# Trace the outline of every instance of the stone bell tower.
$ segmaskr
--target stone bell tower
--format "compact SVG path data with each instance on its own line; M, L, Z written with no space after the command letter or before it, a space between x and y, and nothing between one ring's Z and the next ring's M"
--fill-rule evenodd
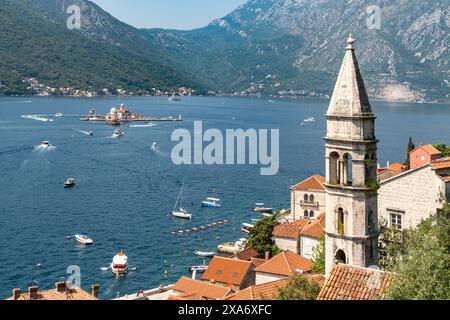
M344 58L327 114L327 133L325 138L326 162L326 274L329 274L334 265L341 263L364 267L377 265L378 261L377 176L376 170L377 162L377 145L378 141L375 136L375 118L366 91L363 79L360 72L353 45L355 41L350 34Z

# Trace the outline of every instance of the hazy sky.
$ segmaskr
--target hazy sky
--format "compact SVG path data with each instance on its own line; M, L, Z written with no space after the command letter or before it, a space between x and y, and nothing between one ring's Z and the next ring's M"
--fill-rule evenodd
M156 27L178 29L191 29L205 26L215 19L226 15L234 10L240 5L246 2L246 0L126 0L91 0L120 20L136 27L141 28L152 28Z

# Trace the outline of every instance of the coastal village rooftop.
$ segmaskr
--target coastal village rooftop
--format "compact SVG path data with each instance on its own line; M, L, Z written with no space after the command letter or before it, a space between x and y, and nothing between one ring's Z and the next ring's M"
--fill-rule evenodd
M82 289L73 285L69 288L65 282L57 282L55 285L55 289L43 291L39 291L39 288L36 286L30 287L27 292L22 292L21 289L13 289L13 296L6 300L98 300L99 285L93 285L91 295Z

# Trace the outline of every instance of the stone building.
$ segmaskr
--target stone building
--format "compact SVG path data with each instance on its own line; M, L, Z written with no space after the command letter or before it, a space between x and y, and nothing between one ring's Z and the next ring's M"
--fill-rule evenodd
M436 214L438 210L442 208L442 200L450 201L450 158L442 158L426 165L401 173L381 182L378 197L379 217L387 223L391 227L395 227L402 229L414 228L423 220L428 218L431 214Z
M338 263L349 264L362 267L372 266L378 264L377 201L377 191L372 185L377 182L377 145L378 141L375 136L375 116L371 107L353 47L354 39L350 36L348 40L345 54L327 114L327 131L325 139L326 159L326 230L325 234L326 242L326 274L330 274L333 267Z
M324 183L325 179L322 175L317 174L291 187L291 211L290 215L285 217L288 221L293 221L299 219L316 219L319 214L325 211L325 201L326 195Z

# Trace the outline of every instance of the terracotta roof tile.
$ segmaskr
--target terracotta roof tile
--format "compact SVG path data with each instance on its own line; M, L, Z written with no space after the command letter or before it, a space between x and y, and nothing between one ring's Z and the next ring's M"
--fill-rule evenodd
M418 148L421 148L429 154L432 155L437 155L441 154L441 151L440 151L432 145L430 144L426 145L423 145Z
M443 158L436 160L432 162L431 163L434 169L438 170L441 169L449 169L450 167L450 157L446 157L444 158Z
M275 227L272 234L275 237L281 237L285 238L298 239L300 232L300 228L298 225L291 223L287 224L280 224Z
M56 291L56 289L44 291L38 291L37 299L33 300L79 300L83 301L84 300L98 300L98 299L82 289L77 287L73 287L68 293ZM31 300L27 291L21 294L18 300ZM6 300L13 300L13 297L11 297Z
M325 223L325 213L321 213L318 217L317 220L313 221L307 225L300 231L300 235L314 238L319 239L324 235Z
M285 287L289 283L288 279L284 279L249 287L234 294L229 296L226 300L275 300L278 295L278 289Z
M301 270L304 272L309 272L312 268L313 262L297 254L290 251L284 251L258 267L254 270L257 272L267 273L285 276L289 276L293 274L296 270Z
M236 255L238 259L246 261L250 261L253 258L257 258L259 255L257 251L253 248L249 248L242 251L240 252Z
M372 300L381 299L392 281L393 274L371 269L363 268L347 265L339 264L333 268L329 277L326 281L317 299L318 300Z
M174 284L173 290L183 293L178 297L186 298L189 300L222 299L233 291L229 288L200 281L191 279L186 277L181 277L175 285Z
M325 189L324 182L325 184L325 179L323 176L319 175L315 175L303 181L292 187L290 188L293 190L315 190L324 191Z
M231 284L239 286L242 282L249 271L253 266L252 262L245 261L215 256L211 261L205 273L203 274L202 279L209 281L213 280L217 282Z
M255 267L257 267L261 265L266 262L264 259L253 258L250 260Z

